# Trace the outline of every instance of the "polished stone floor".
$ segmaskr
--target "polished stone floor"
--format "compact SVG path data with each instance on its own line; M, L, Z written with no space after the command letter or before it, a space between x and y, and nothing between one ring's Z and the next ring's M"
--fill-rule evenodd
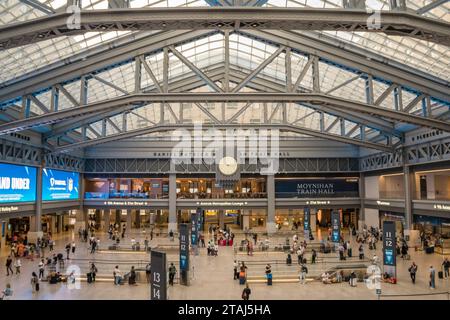
M243 287L233 280L233 260L259 261L284 260L286 256L281 253L256 253L250 257L244 254L236 255L232 247L221 247L217 257L207 256L206 249L202 249L199 256L191 256L192 268L190 286L183 286L176 284L168 290L169 299L187 300L192 299L204 299L225 300L240 299ZM6 283L10 283L14 291L12 299L60 299L77 300L126 299L145 300L150 298L149 287L144 282L132 287L128 285L116 286L111 282L97 282L93 284L81 283L79 289L70 289L67 284L57 284L51 285L46 282L41 282L39 294L32 294L30 281L32 272L38 272L38 260L31 261L22 258L21 274L7 277L5 265L7 250L3 250L0 254L0 288L4 290ZM398 260L398 283L395 285L383 283L381 299L431 299L436 300L449 299L450 285L448 279L436 279L436 290L428 289L428 269L431 264L440 271L443 256L437 254L427 255L421 251L415 252L411 250L411 261ZM356 287L351 287L346 283L327 285L315 281L303 285L299 283L275 283L270 287L263 283L250 284L252 291L251 299L278 299L285 300L298 299L302 300L313 299L378 299L374 289L370 289L363 283L358 283ZM67 233L56 236L55 252L65 252L64 248L67 243L75 239L77 246L76 253L64 267L77 266L81 269L81 274L85 274L90 261L94 261L99 269L98 278L112 278L113 267L117 264L123 273L128 272L132 265L144 268L150 256L145 253L121 253L105 252L90 254L86 243L79 241L78 235ZM407 270L412 260L419 265L416 284L412 284ZM137 230L132 230L132 234L128 235L121 245L127 245L133 237L142 243L146 235ZM159 244L168 245L177 245L166 238L155 238L151 243L152 247ZM264 263L257 266L250 266L252 274L264 274ZM174 261L177 266L178 257L176 251L168 252L168 261ZM110 243L105 234L100 234L101 248ZM274 275L287 268L284 266L273 266ZM272 243L282 242L284 236L271 239ZM352 238L353 252L357 252L357 246ZM365 253L369 256L374 255L366 246ZM378 245L377 255L381 258L381 250ZM334 257L337 255L332 253L325 256ZM49 254L48 249L45 254Z

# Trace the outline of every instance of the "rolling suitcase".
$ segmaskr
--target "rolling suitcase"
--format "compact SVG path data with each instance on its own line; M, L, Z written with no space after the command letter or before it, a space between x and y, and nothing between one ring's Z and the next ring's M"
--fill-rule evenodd
M439 271L438 273L438 277L439 279L443 279L443 271Z

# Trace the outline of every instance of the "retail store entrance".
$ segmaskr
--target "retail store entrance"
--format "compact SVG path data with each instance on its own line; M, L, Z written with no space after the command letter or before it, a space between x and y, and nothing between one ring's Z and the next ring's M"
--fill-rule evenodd
M243 214L242 210L230 209L202 209L201 212L203 222L201 231L207 231L215 227L222 229L242 229L243 221ZM186 209L184 210L178 210L178 223L190 223L191 214L198 211L194 209Z
M331 212L334 210L338 210L340 213L341 228L348 228L352 226L357 226L359 213L356 208L350 209L317 209L317 227L327 229L331 227Z

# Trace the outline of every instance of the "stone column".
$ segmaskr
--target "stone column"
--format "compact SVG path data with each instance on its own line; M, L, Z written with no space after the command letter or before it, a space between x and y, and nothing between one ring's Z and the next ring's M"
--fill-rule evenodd
M412 228L412 219L413 221L412 212L412 192L415 188L415 180L413 176L413 173L410 172L410 170L409 166L405 165L403 166L404 180L404 187L405 193L404 197L405 201L405 223L404 225L405 235L409 235L409 230L413 229Z
M171 171L172 171L169 175L169 212L168 231L172 230L173 232L177 231L177 219L176 198L177 197L176 190L176 174L174 171L174 166L171 162Z
M250 210L243 210L244 214L243 215L243 222L242 229L245 230L246 228L249 229Z
M219 228L223 230L225 226L224 219L225 218L224 215L224 210L219 210L218 215L219 213Z
M104 210L104 228L105 232L107 232L109 228L110 222L111 210L107 209L108 210Z
M276 232L275 213L275 180L274 175L267 175L266 180L267 178L267 189L266 187L267 193L267 231L269 234L274 233Z
M312 233L315 234L317 230L316 231L317 225L316 227L317 215L317 209L315 208L310 208L310 225Z
M60 233L64 231L64 227L63 223L64 217L64 212L61 214L56 216L57 224L57 233Z
M365 193L366 195L365 188L365 176L363 172L360 172L359 185L360 208L359 213L358 222L358 226L355 226L359 229L358 230L362 231L365 221Z
M132 228L133 227L132 222L132 216L133 210L128 209L127 212L126 228L130 233Z
M120 229L121 227L121 211L119 208L117 211L116 209L115 216L115 224L118 224Z
M6 244L7 226L8 228L9 219L2 219L0 222L0 248L3 249L5 248Z
M40 165L37 169L37 177L36 198L36 207L35 205L36 211L36 221L35 228L30 231L41 232L42 230L41 222L42 216L42 175L43 169Z
M140 229L141 227L141 212L146 212L143 210L136 210L135 220L136 222L136 228Z

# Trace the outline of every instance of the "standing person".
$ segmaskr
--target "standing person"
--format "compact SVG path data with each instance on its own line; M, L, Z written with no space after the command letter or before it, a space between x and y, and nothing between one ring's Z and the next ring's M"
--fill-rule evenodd
M312 249L312 258L311 263L314 264L315 264L316 259L317 255L317 254L315 250L316 249Z
M54 247L54 243L53 239L50 239L49 242L49 250L50 252L53 251Z
M174 279L177 271L176 268L172 262L169 268L169 284L173 286L174 284Z
M416 264L414 263L416 262L412 262L412 264L409 268L408 270L410 274L411 279L413 284L415 284L417 270L418 268Z
M92 263L90 268L91 278L94 283L95 281L96 275L98 271L98 270L94 263Z
M91 254L95 253L96 247L97 247L97 243L96 241L92 241L91 246L91 252L90 252Z
M148 251L149 243L148 237L146 237L144 241L144 245L146 253Z
M450 260L449 262L448 258L445 258L442 264L442 266L444 270L444 277L447 278L449 277L450 264Z
M249 288L248 283L246 283L246 287L243 290L242 295L242 299L245 300L249 300L249 298L251 293L251 289Z
M169 234L170 241L174 241L174 234L172 230L171 231L170 229Z
M130 272L128 281L129 283L129 285L137 285L136 282L136 274L134 266L132 266Z
M432 266L430 266L429 271L429 280L430 278L429 283L430 289L435 289L435 272L436 274L434 267Z
M14 274L13 270L11 266L13 262L11 256L8 256L6 262L5 267L6 265L7 272L7 276L9 276L10 271L12 276Z
M32 292L34 293L39 292L39 280L35 272L34 273L33 271L31 280Z
M300 280L301 284L305 284L306 278L306 274L307 276L308 271L307 267L303 264L301 265L300 276Z
M235 259L233 264L234 272L234 280L238 279L238 265L236 260Z
M151 228L150 233L150 240L153 240L153 228Z
M76 244L74 240L71 245L72 255L74 255L76 250Z
M70 257L69 259L71 247L70 243L66 245L65 250L66 248L67 258L65 259L70 260Z
M359 259L362 260L364 259L364 249L362 243L359 247Z
M115 286L116 285L120 285L122 281L122 277L121 272L118 266L115 266L113 273L114 279Z
M39 279L40 279L44 278L44 274L45 266L44 259L41 259L41 260L38 265L39 273Z
M21 268L21 262L20 258L17 258L14 263L14 266L16 270L16 275L20 274Z

